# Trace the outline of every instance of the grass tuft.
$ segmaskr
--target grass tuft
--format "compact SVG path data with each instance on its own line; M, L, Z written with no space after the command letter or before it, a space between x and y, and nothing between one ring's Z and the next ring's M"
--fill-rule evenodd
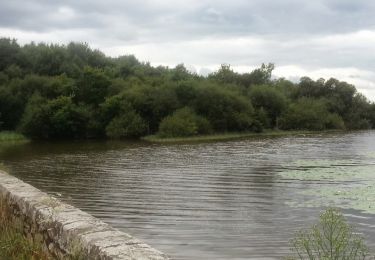
M43 251L41 248L41 244L30 240L26 238L23 234L23 227L22 223L18 223L15 221L10 219L8 210L0 198L0 259L19 260L28 260L32 259L45 260L50 259Z

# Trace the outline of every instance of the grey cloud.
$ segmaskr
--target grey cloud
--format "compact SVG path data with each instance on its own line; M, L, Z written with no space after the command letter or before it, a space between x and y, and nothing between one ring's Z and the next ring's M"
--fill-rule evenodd
M375 7L373 1L323 0L284 0L280 1L262 0L245 1L241 0L224 1L220 0L182 1L165 1L135 0L119 1L110 0L104 1L99 0L63 1L32 0L28 1L15 0L9 1L1 0L0 5L0 26L12 27L14 28L41 31L70 28L96 28L100 30L106 30L112 27L111 18L115 17L118 23L130 24L134 30L138 30L145 33L144 37L153 36L159 32L161 37L168 39L173 35L183 38L201 37L208 34L220 35L269 34L286 34L294 35L316 33L346 32L366 28L372 28L375 23ZM57 12L60 7L68 7L75 11L76 17L64 21L48 16ZM164 18L169 16L169 20Z

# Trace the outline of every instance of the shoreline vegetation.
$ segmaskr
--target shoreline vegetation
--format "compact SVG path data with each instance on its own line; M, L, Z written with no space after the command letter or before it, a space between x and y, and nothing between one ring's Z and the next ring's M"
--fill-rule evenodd
M299 130L266 130L260 133L249 132L239 133L225 133L219 134L203 135L184 137L161 137L157 135L151 135L141 138L141 140L152 143L181 143L200 142L204 142L225 141L246 139L263 137L267 137L271 138L275 137L294 136L303 136L320 134L341 133L350 132L343 130L329 130L321 131Z
M5 131L0 136L0 141L9 141L22 140L22 136L11 132L17 132L32 140L115 139L120 139L169 140L189 139L206 140L220 140L246 136L269 135L273 128L285 131L296 131L300 129L311 131L375 129L375 104L358 92L354 85L334 78L315 80L304 76L297 82L271 76L275 67L273 63L263 64L254 70L243 73L237 73L227 64L222 64L217 70L205 76L189 71L182 63L172 68L165 66L151 66L149 62L141 62L132 55L113 57L107 56L99 50L92 49L86 44L72 42L66 45L38 43L19 45L15 39L0 38L0 131Z
M1 131L0 134L0 143L9 142L26 142L30 140L23 135L23 134L12 131Z

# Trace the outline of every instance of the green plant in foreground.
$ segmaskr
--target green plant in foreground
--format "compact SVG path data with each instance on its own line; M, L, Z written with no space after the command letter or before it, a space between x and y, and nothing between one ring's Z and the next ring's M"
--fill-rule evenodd
M319 223L306 230L299 231L291 241L292 249L294 256L286 259L298 259L321 260L349 260L370 259L368 247L365 244L362 237L354 231L352 227L347 223L343 215L338 210L330 208L320 215Z

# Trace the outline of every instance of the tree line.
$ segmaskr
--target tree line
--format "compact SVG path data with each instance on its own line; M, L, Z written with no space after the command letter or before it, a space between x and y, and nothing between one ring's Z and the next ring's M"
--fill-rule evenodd
M98 50L91 49L87 44L73 42L67 45L39 44L32 43L21 46L14 39L0 38L0 129L17 131L31 138L37 139L82 138L137 138L155 133L161 137L176 137L231 132L260 132L266 129L301 130L352 129L369 129L375 127L375 104L369 101L352 85L333 78L314 80L304 76L297 84L282 78L272 79L273 64L265 64L248 73L237 73L228 65L223 64L217 71L207 76L203 76L189 72L182 63L173 68L162 66L154 67L147 63L138 61L132 54L114 58L108 57Z

